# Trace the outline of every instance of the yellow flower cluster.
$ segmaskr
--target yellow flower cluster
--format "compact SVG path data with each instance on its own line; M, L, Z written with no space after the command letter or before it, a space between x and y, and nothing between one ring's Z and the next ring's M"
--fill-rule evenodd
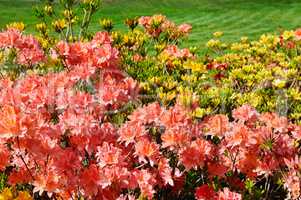
M4 188L2 192L0 194L0 200L33 200L33 197L26 191L15 191L11 188Z
M301 93L300 89L301 57L301 43L296 39L293 31L285 31L281 35L271 34L264 34L257 40L252 41L245 37L240 38L239 42L227 43L222 40L223 32L217 32L213 34L213 38L207 43L208 51L213 53L208 56L201 55L185 58L169 55L166 50L172 41L149 41L150 39L145 32L135 29L136 33L130 32L123 35L123 41L119 47L121 53L125 58L123 63L130 75L138 79L141 83L141 88L145 94L154 96L160 100L164 105L171 105L179 98L185 105L189 105L193 102L197 102L199 107L193 114L197 117L202 117L209 114L216 113L227 113L234 108L244 104L249 104L255 107L259 111L263 112L267 111L278 112L282 115L286 115L297 123L301 123ZM136 54L142 55L143 59L133 62L132 57ZM138 44L139 48L132 48Z
M19 30L19 31L23 31L25 28L25 24L22 22L13 22L11 23L6 25L6 28L13 28Z

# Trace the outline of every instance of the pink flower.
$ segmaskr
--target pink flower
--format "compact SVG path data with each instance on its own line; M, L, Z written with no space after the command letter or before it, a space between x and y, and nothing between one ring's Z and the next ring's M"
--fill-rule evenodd
M223 191L219 191L218 194L218 200L241 200L242 198L240 194L233 192L230 191L229 188L224 188Z
M33 65L43 61L45 58L44 52L41 48L40 45L36 39L32 36L27 36L20 34L22 33L15 29L8 29L7 31L0 33L0 48L15 48L17 51L17 63L23 65Z
M290 170L284 178L284 187L288 189L289 193L288 197L290 198L288 199L292 199L296 200L300 198L301 196L301 180L300 176L301 174L296 170Z
M150 26L151 21L151 17L149 16L143 16L139 18L138 22L140 25L145 26L145 27Z
M240 107L234 110L233 110L232 114L235 119L241 121L241 122L245 122L250 120L253 121L257 119L258 115L257 111L249 105L244 105Z
M184 34L188 34L192 29L192 26L189 24L182 24L178 26L178 30Z
M160 175L164 182L164 185L167 185L168 184L172 186L174 185L174 182L172 178L172 169L169 165L169 161L165 158L161 158L163 159L160 159L158 166L159 175Z
M136 170L138 171L134 171L134 173L133 173L136 178L137 181L140 189L143 196L148 198L149 200L153 198L153 194L155 193L154 186L156 184L156 180L149 171L145 170Z
M124 157L123 157L121 149L118 148L113 146L111 143L111 145L106 142L104 142L102 146L97 148L96 157L98 162L98 166L101 168L108 166L120 165L125 164L123 161Z

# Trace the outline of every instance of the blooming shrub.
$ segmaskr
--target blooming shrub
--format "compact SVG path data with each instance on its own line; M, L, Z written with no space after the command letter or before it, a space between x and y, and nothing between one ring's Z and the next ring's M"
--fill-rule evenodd
M268 113L260 114L250 106L246 105L233 111L233 121L224 115L216 115L210 116L202 121L195 121L189 114L191 111L178 104L167 110L155 103L137 110L129 117L131 120L121 127L120 137L119 140L127 145L132 144L135 149L134 155L137 155L140 163L150 167L156 165L160 166L160 159L169 159L169 164L175 174L162 177L165 183L172 185L170 178L174 176L175 180L178 173L186 177L186 182L190 173L195 172L197 177L194 178L201 180L198 184L211 184L216 188L228 186L251 198L254 194L246 192L243 182L249 180L255 183L263 179L267 179L268 184L274 184L279 177L286 184L286 177L291 173L289 168L288 160L290 160L296 168L293 169L294 173L300 169L298 157L300 153L300 148L294 144L300 139L300 127L289 123L285 117L281 117L273 113ZM211 199L215 196L218 199L241 199L241 195L232 193L227 189L215 195L214 190L205 185L205 189L196 189L196 197L199 199ZM300 174L297 175L293 175L295 181L291 182L290 186L286 185L290 192L299 187L300 181ZM292 199L300 197L300 191L298 188L296 193L291 196ZM286 175L278 177L281 170ZM143 143L143 152L141 148L140 143Z
M118 58L118 51L111 47L109 38L106 33L98 33L91 42L69 44L60 42L57 46L57 59L61 59L66 69L56 73L51 72L44 75L32 74L21 77L14 81L5 78L1 80L1 107L0 122L1 144L1 169L11 166L8 179L8 183L12 185L29 183L34 186L33 192L38 192L41 196L45 190L51 198L52 195L65 199L77 197L79 190L78 185L82 185L81 192L82 196L89 197L96 196L99 186L104 188L111 181L103 179L103 183L99 182L102 174L97 181L94 173L101 169L91 160L97 160L97 149L106 147L110 148L112 142L117 145L116 130L108 121L112 114L119 108L125 105L131 100L135 100L138 88L134 80L125 76L118 68L117 64ZM92 53L87 59L83 59L88 52ZM105 190L101 195L109 191ZM121 154L125 151L121 149ZM8 33L16 33L12 31Z
M27 68L31 69L39 63L43 62L46 58L44 52L41 47L37 40L32 36L23 35L18 29L10 28L5 31L0 33L0 52L1 56L0 61L2 65L1 70L12 77L18 76L23 71Z
M155 19L165 20L164 16L141 17L140 22L145 28L144 32L136 28L123 36L115 37L123 59L123 64L130 75L140 81L142 93L154 98L166 105L174 104L178 96L187 102L197 98L200 107L194 115L201 117L213 113L229 113L233 109L244 104L250 104L261 112L277 112L282 115L286 115L295 122L300 123L300 66L299 52L300 44L298 31L286 31L279 35L264 34L258 41L250 41L246 38L242 38L240 42L226 43L221 40L222 32L214 33L214 38L207 43L208 48L206 56L199 55L196 48L180 48L181 37L176 39L166 39L162 27L158 33L157 39L149 35L150 26L146 26ZM125 42L128 37L133 45L129 47ZM145 49L154 49L152 51Z
M223 51L220 55L212 57L214 63L227 63L227 70L223 70L223 75L221 78L221 89L227 96L224 101L229 102L233 105L241 105L248 103L255 107L260 111L275 111L292 119L300 124L300 99L300 54L299 56L300 43L297 32L291 31L284 31L280 36L276 35L266 34L262 35L258 41L250 41L243 37L240 42L225 44L226 48L224 50L221 46L215 47L209 46L214 51ZM209 90L204 94L213 97L219 94Z
M24 25L17 23L10 24L0 35L1 62L0 99L0 152L1 188L0 199L110 199L114 200L157 199L235 200L244 199L301 199L301 151L300 147L301 133L299 109L300 105L299 51L301 31L283 32L281 36L264 35L257 41L249 41L245 38L235 43L223 43L220 39L222 32L215 33L214 38L208 42L208 56L199 55L196 48L183 48L180 43L192 29L188 24L177 25L162 15L148 16L125 20L130 30L128 33L115 32L111 19L102 19L100 23L105 32L98 32L93 35L89 34L88 27L92 15L99 7L100 0L88 0L80 1L85 13L78 36L73 35L73 29L78 20L73 8L77 1L63 0L63 19L58 19L52 23L54 30L61 35L57 38L49 35L49 28L45 23L38 24L39 38L23 34ZM43 20L54 17L53 5L50 0L42 10L36 9L36 15Z
M159 198L156 188L171 189L169 196L189 195L189 189L177 188L178 181L186 182L190 173L196 173L194 178L202 182L195 182L190 190L200 184L209 184L221 189L225 185L242 194L249 195L244 187L243 182L250 179L255 183L267 178L267 184L271 184L278 178L282 179L290 194L292 199L297 199L301 193L297 186L300 184L300 148L296 146L301 136L301 127L290 123L284 118L272 113L259 114L252 108L246 105L233 111L234 122L224 115L216 115L210 116L202 121L195 120L190 116L191 110L179 104L167 109L155 103L137 109L129 117L129 121L122 125L119 129L112 124L103 121L102 111L106 109L96 102L92 102L88 93L76 92L66 101L55 98L54 102L44 99L42 95L30 95L22 89L30 88L32 94L37 94L44 78L28 77L32 81L22 80L14 87L10 86L10 82L1 83L6 85L2 89L2 113L0 117L2 145L1 149L3 161L0 167L13 166L8 179L9 184L31 183L34 187L33 192L39 192L40 196L45 191L51 197L67 199L74 198L79 194L89 199L108 199L127 198L123 194L133 198L139 194L133 189L140 188L140 197L153 198ZM241 199L241 195L230 191L227 187L217 193L209 187L202 186L196 190L196 199L205 199L208 192L218 199ZM61 82L67 77L65 73L61 81L53 85L68 87ZM130 193L123 193L124 189L129 189ZM279 170L284 174L279 177ZM64 83L70 83L69 79ZM52 106L51 110L46 109Z

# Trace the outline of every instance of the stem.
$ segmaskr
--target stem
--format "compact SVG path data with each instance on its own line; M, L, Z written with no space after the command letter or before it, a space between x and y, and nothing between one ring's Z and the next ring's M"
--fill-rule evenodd
M270 184L270 180L269 177L270 176L266 177L265 191L266 191L265 195L265 199L267 200L269 195Z
M3 80L5 78L2 72L0 70L0 75Z
M65 35L66 42L68 42L69 34L70 24L69 26L69 22L68 20L68 24L66 32L66 37Z
M30 175L33 180L35 180L35 179L30 170L22 155L19 155L19 156L21 159L23 163L26 167L26 168ZM19 142L19 138L17 135L17 144L20 151L21 151L20 145Z
M87 11L88 10L84 9L84 16L80 29L79 35L79 39L78 40L80 41L82 35L83 29L87 16Z
M80 30L79 37L79 41L83 35L84 37L85 35L87 30L90 23L91 17L93 12L93 8L91 6L90 9L87 11L88 10L84 9L84 16Z

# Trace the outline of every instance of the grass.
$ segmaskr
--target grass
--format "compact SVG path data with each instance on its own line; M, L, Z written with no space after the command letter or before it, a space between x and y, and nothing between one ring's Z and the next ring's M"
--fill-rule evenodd
M122 21L127 17L131 17L145 15L149 15L161 13L178 23L186 22L193 24L193 31L191 36L187 42L189 45L202 46L211 38L211 34L216 31L223 31L225 34L224 38L233 41L238 39L242 36L247 36L253 39L258 38L261 34L269 32L278 32L282 29L293 29L301 26L301 0L107 0L104 4L102 9L95 15L91 28L94 32L99 29L98 20L104 17L109 17L113 19L117 28L125 28ZM28 26L28 30L32 32L36 19L32 15L32 8L37 1L31 0L0 0L0 27L4 27L8 22L15 21L24 21Z

